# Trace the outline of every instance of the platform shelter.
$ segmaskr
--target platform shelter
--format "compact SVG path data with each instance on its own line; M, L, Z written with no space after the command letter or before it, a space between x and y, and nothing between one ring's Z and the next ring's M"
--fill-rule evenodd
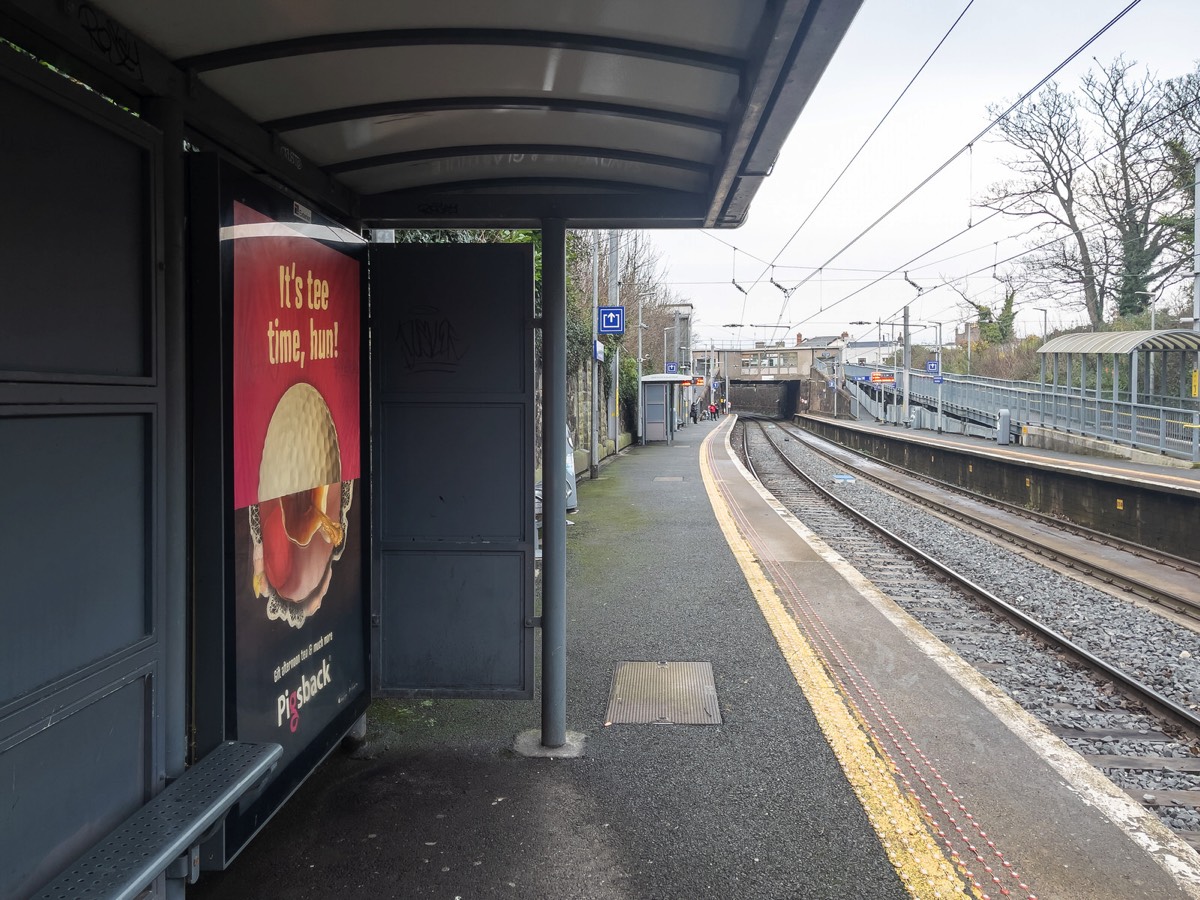
M1107 396L1115 403L1160 405L1159 399L1176 406L1178 401L1195 401L1200 394L1197 383L1200 355L1200 331L1167 329L1078 333L1062 335L1049 340L1040 348L1042 384L1052 386L1053 392L1089 394L1098 398Z
M566 458L566 229L738 226L859 6L858 0L452 3L95 0L0 0L0 168L5 200L0 239L5 285L0 302L0 467L12 476L7 499L21 521L0 552L7 583L0 600L0 896L30 896L80 866L106 873L104 896L180 895L201 870L226 867L379 696L532 697L535 640L542 644L541 747L565 746L565 512L545 516L540 616L534 606L535 332L543 336L541 425L547 458ZM531 245L394 244L394 229L541 228L540 268ZM134 846L120 823L141 811L158 826ZM546 465L546 496L564 495L566 472Z

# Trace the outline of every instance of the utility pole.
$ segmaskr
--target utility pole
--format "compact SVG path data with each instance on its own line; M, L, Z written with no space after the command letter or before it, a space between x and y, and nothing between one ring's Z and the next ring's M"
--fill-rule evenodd
M1192 327L1193 331L1200 332L1200 241L1194 241L1193 274L1193 300ZM1193 373L1192 395L1197 396L1197 390L1200 386L1200 351L1197 351ZM1200 449L1200 427L1193 427L1192 431L1193 439L1193 459L1197 458L1197 453ZM1200 183L1195 183L1195 201L1200 205ZM1194 225L1196 237L1200 239L1200 217L1197 217ZM1200 413L1195 413L1193 417L1193 426L1200 426ZM1197 162L1194 172L1195 178L1200 178L1200 162Z
M599 257L600 246L599 231L593 231L593 299L592 322L592 349L590 363L591 384L590 427L589 475L591 479L597 479L599 456L598 450L599 434L599 401L598 380L599 362L596 357L596 349L598 345L598 293Z
M619 244L617 240L617 232L609 229L607 236L609 255L608 300L610 306L621 306L620 291ZM641 421L641 363L640 328L639 326L638 380L638 418L637 427L640 435L642 426ZM616 415L617 427L614 433L614 441L619 434L620 426L620 406L618 401L616 408ZM619 382L619 367L615 374L614 384ZM639 303L639 324L640 326L640 301ZM636 278L634 288L636 293Z
M638 324L637 357L637 420L638 442L641 447L645 445L644 411L643 370L644 355L643 346L643 331L645 327L642 321L642 296L635 267L632 274L632 285L638 312L637 318ZM635 242L633 263L636 267L638 249ZM613 257L616 261L617 253L614 239ZM610 236L616 233L610 232Z
M909 423L910 375L910 363L911 347L909 325L909 305L905 305L903 312L903 398L902 415L905 423Z

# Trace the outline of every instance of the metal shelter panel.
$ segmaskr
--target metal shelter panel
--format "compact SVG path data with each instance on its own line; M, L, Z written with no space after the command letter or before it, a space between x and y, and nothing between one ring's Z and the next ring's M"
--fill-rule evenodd
M533 682L534 471L533 466L533 263L531 245L376 245L371 246L372 332L376 435L374 444L375 596L373 680L376 695L531 696Z
M284 14L268 0L215 0L211 2L112 0L49 5L39 0L0 0L0 32L129 103L146 96L175 98L196 140L232 146L286 185L366 224L536 224L560 218L577 227L735 227L743 222L756 193L860 5L860 0L674 0L606 3L468 0L448 5L365 0L350 5L321 0Z
M179 473L168 464L168 358L179 350L168 345L162 280L155 267L162 250L161 141L154 130L27 59L0 53L0 104L6 136L0 142L0 178L11 214L0 218L0 267L10 288L0 298L0 468L10 476L5 500L20 516L0 550L5 585L0 594L0 866L0 897L28 896L165 782L164 736L170 726L182 731L183 709L170 709L166 619L180 596L167 571L170 522L165 489ZM64 216L68 217L86 240L64 239Z

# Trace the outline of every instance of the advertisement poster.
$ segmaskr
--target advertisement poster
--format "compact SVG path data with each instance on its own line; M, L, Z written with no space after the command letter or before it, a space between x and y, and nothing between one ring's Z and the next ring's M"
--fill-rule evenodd
M355 258L304 234L304 224L279 223L235 201L232 226L225 235L233 244L232 395L236 731L239 740L276 742L284 747L284 767L367 688L365 681L362 540L360 262Z

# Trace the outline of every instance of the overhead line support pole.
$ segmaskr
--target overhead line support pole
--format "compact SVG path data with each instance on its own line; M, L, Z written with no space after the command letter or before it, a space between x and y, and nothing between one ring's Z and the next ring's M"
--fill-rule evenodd
M591 316L592 324L592 347L589 364L591 393L590 414L589 478L595 479L598 475L599 452L598 448L599 434L599 361L596 357L596 350L598 343L599 251L599 231L593 231L593 304Z

